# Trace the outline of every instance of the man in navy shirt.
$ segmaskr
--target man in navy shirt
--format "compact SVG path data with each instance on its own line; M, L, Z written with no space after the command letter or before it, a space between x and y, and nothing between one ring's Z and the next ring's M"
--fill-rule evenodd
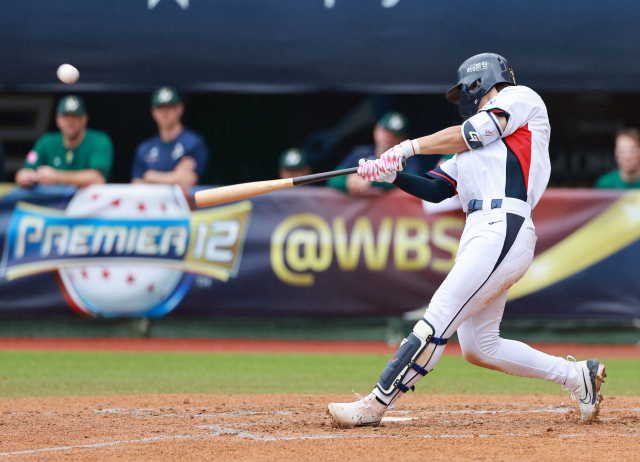
M184 106L176 90L170 87L161 87L152 94L151 113L158 127L159 133L153 137L141 143L137 149L132 168L132 183L144 183L177 184L186 188L197 184L205 171L209 155L204 139L199 135L183 126L181 120L184 110Z
M396 112L386 112L376 124L373 131L374 145L363 145L357 146L337 165L337 170L346 168L357 167L360 159L376 160L387 150L406 139L409 129L409 121L403 114ZM327 180L327 186L345 191L352 195L359 195L364 194L374 189L391 189L396 187L390 183L367 182L357 175L348 175ZM420 163L411 158L403 172L422 175L427 171Z

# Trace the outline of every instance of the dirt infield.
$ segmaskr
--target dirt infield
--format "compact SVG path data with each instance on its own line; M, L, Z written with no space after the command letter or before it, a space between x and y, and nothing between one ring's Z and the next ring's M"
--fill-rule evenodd
M0 338L0 350L47 350L70 351L90 351L187 352L252 352L275 353L330 353L353 354L392 354L398 349L383 342L369 341L321 341L242 339L174 339L152 338L145 339L133 338ZM547 343L528 343L533 347L546 353L558 356L571 355L582 358L596 357L603 358L640 358L640 347L632 345L615 345ZM461 355L459 343L452 342L445 349L444 355Z
M96 396L0 399L0 460L173 460L330 461L337 460L432 461L503 460L533 461L543 460L618 461L637 460L640 452L640 397L605 397L599 421L589 425L580 424L576 403L567 398L555 396L409 395L403 398L378 428L335 428L326 412L326 404L332 401L355 400L352 396L300 395L138 395L134 396ZM396 350L381 342L318 342L257 340L85 339L5 339L0 339L0 350L153 351L305 353L360 353L391 354ZM537 349L558 355L640 358L640 348L595 345L533 344ZM459 344L447 346L447 354L460 354Z
M56 398L24 398L0 400L0 457L12 460L271 460L291 461L310 460L433 460L437 461L480 460L561 460L600 461L637 460L640 449L640 397L606 397L599 421L590 425L580 424L574 403L555 396L529 396L411 395L403 398L379 428L334 428L326 412L326 404L333 400L352 400L352 396L265 395L148 395L144 396L103 396Z

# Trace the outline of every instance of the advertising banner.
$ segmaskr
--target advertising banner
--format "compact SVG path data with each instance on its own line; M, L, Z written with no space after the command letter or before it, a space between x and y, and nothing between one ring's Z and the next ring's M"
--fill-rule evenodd
M128 317L176 315L345 316L393 316L424 309L452 267L465 222L457 197L440 204L427 204L398 190L368 197L353 197L332 189L317 187L295 188L208 209L193 209L191 191L187 198L178 186L98 185L77 190L69 187L38 187L28 190L7 185L0 188L0 316L15 316L78 313L91 316ZM510 290L506 317L561 319L631 319L640 317L640 192L548 189L533 213L538 241L534 262L525 277Z

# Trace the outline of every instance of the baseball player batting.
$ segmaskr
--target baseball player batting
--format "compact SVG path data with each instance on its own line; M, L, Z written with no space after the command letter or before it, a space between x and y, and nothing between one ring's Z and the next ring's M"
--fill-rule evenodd
M514 74L507 60L497 54L485 53L468 58L458 69L458 83L446 93L447 100L460 106L460 115L467 120L460 126L454 126L425 137L405 141L384 153L378 160L361 160L357 173L366 180L391 182L404 191L425 201L436 202L458 195L467 218L454 266L433 297L424 315L384 369L373 392L354 403L329 403L329 412L339 424L354 426L377 426L388 409L432 370L440 358L450 336L457 331L464 358L473 364L512 375L544 379L561 385L579 405L583 422L590 422L597 416L602 398L600 388L606 376L606 366L596 359L578 362L542 353L521 342L500 338L499 329L509 288L524 276L532 261L537 239L531 213L545 190L550 176L549 142L550 128L546 107L540 96L528 87L516 86ZM452 158L422 177L401 173L403 160L414 155L455 154Z

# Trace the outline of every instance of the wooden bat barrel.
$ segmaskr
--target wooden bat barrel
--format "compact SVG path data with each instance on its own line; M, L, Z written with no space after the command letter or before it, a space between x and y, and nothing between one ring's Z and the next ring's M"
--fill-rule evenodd
M195 202L198 207L207 207L249 198L264 194L268 192L289 188L295 186L292 178L287 179L253 182L202 190L195 193Z

